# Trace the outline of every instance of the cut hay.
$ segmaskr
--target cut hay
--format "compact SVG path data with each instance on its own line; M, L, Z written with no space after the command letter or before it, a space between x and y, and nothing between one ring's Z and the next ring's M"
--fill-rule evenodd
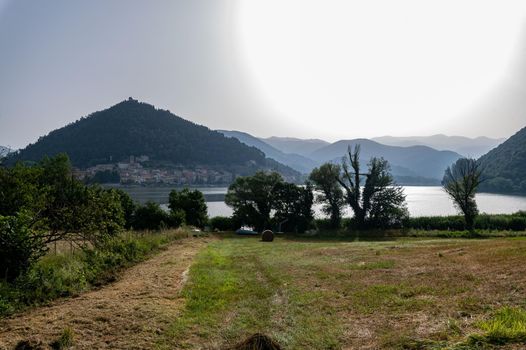
M269 337L265 335L260 333L256 333L248 338L244 341L232 347L227 348L226 350L280 350L282 349L278 343L277 343Z
M264 242L272 242L274 239L274 233L270 230L266 230L262 233L261 240Z

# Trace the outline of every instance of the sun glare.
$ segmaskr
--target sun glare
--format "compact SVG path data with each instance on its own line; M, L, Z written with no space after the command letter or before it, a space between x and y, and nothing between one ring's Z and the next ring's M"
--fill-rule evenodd
M517 49L523 28L526 3L519 1L448 1L424 2L416 0L394 1L286 1L273 0L261 2L241 1L238 12L238 29L240 46L248 69L255 83L267 99L268 103L290 123L301 123L308 129L331 134L336 137L373 136L380 134L407 134L413 132L422 133L422 127L418 122L426 120L428 131L437 130L473 108L488 91L505 78ZM378 130L371 131L370 125L364 126L344 121L365 120L378 123ZM335 132L333 127L339 124L352 126ZM327 123L319 125L320 114Z

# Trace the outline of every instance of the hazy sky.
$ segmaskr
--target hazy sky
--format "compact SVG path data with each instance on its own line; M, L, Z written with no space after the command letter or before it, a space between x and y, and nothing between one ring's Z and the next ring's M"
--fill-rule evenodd
M104 109L130 96L169 110L182 117L215 129L235 129L261 136L287 136L321 138L333 141L337 139L389 135L427 135L439 133L479 136L507 137L526 125L526 0L438 0L298 1L274 0L248 1L191 0L185 1L77 0L0 0L0 145L22 147L50 131L97 110Z

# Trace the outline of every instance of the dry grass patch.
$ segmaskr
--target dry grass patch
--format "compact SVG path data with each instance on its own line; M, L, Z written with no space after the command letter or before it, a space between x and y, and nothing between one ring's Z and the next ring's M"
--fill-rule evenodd
M470 335L487 332L479 325L502 306L525 307L526 277L522 268L526 263L526 239L402 239L387 241L356 242L324 241L278 238L271 244L262 243L257 239L231 237L213 243L199 255L189 274L189 282L185 288L186 307L181 317L175 321L159 345L163 347L199 348L219 348L231 346L254 333L268 334L286 349L308 348L313 349L435 349L452 347L467 341ZM466 347L474 349L479 345L465 343Z

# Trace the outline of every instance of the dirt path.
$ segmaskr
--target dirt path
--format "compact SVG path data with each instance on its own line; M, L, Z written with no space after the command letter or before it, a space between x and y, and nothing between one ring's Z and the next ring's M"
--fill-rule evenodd
M11 349L21 340L30 340L43 343L45 350L50 343L58 338L65 328L70 327L74 333L74 349L148 349L154 347L156 338L179 313L184 303L179 292L186 279L186 274L194 256L212 238L194 238L174 242L165 250L148 260L125 271L118 281L101 289L85 293L77 297L58 301L49 306L35 309L21 315L0 321L0 349Z

